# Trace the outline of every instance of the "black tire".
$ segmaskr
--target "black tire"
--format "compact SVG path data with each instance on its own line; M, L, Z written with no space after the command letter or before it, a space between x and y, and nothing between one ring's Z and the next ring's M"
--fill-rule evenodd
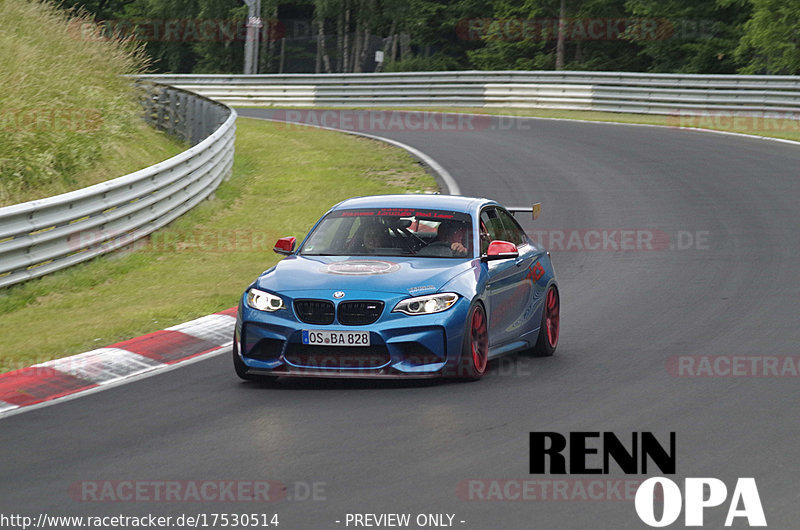
M262 383L270 383L275 382L278 378L278 376L272 376L252 374L247 372L248 368L240 358L238 350L238 342L234 336L234 339L232 349L232 354L234 369L238 377L244 380Z
M484 307L480 302L475 302L470 308L465 326L465 332L459 368L458 378L467 381L475 381L482 378L488 368L488 321Z
M545 297L540 328L536 343L530 352L533 356L540 357L547 357L553 355L557 346L560 332L560 297L558 291L555 285L551 285L548 289Z

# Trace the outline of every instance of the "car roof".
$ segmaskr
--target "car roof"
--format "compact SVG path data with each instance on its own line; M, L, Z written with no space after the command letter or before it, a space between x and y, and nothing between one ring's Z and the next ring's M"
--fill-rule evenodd
M363 208L422 208L446 210L467 213L471 213L484 204L497 204L489 199L451 195L431 194L396 194L394 195L380 195L351 198L341 202L332 208L332 210Z

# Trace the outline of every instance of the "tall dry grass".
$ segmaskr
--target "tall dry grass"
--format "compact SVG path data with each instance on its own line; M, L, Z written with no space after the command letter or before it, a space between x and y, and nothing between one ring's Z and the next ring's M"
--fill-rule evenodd
M81 175L101 171L96 165L142 131L141 110L129 81L120 76L140 72L146 65L145 56L129 42L105 39L91 30L91 20L85 16L68 13L49 2L40 0L0 0L0 206L36 197L43 197L83 186Z

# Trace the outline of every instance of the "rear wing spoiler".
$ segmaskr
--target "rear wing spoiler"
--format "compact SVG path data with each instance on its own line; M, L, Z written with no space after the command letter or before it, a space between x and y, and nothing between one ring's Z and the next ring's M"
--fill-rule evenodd
M535 220L538 218L541 212L541 203L536 203L529 207L509 207L505 209L515 216L518 213L532 213L532 219Z

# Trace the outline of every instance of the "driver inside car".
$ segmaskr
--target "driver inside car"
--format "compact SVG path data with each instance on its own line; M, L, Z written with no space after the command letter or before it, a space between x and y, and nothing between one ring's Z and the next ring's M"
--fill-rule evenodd
M468 232L465 224L457 222L444 222L439 226L436 241L447 243L454 256L462 257L467 255L468 251L468 244L466 239Z
M381 224L370 224L363 227L359 237L353 239L347 247L350 252L371 254L376 249L388 246L386 242L387 231Z

